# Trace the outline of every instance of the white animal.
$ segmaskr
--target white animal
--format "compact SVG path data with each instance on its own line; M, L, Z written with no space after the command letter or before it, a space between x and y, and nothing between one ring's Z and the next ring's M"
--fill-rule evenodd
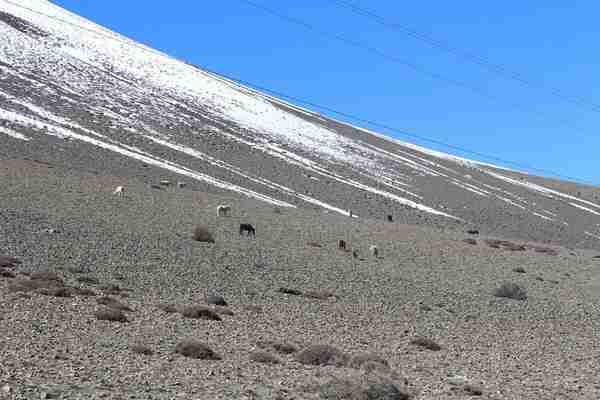
M115 190L113 191L113 195L118 195L119 197L123 197L125 192L125 190L124 186L117 186Z
M229 215L231 210L231 206L222 204L217 207L217 216L227 216Z
M373 246L370 246L369 250L373 257L378 258L379 258L379 250L377 246L375 245L371 245Z

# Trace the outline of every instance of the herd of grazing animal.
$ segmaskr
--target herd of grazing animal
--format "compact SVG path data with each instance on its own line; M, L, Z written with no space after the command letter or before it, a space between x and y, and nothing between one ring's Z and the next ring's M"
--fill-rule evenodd
M256 237L256 230L251 224L245 223L241 223L239 229L240 236L248 236ZM227 204L219 204L217 207L217 217L227 217L231 215L231 206ZM113 195L120 197L124 197L125 193L125 186L117 186L113 192ZM379 258L379 250L376 245L372 245L369 249L370 255L377 259ZM345 240L338 240L338 249L344 251L349 251ZM359 258L359 253L357 249L352 249L352 254L354 258ZM164 186L170 185L170 181L163 180L159 183ZM181 182L178 182L178 187L181 188L185 187L185 183ZM387 219L389 222L393 222L392 216L388 214ZM348 215L353 218L353 213L349 209Z

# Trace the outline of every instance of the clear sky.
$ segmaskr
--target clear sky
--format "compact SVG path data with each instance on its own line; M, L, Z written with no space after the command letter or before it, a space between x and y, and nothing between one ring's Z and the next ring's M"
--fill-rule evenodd
M418 2L371 0L345 0L385 17L387 22L399 24L500 65L542 88L534 89L433 47L404 33L353 13L331 0L251 0L291 17L303 20L320 30L339 35L377 49L394 59L401 59L418 65L430 74L421 73L402 64L360 48L351 46L276 17L241 0L200 1L196 0L153 1L131 0L53 0L57 4L111 29L186 61L275 90L429 138L600 185L600 50L599 2L574 0L561 2L508 0L500 2L422 0ZM401 139L460 155L477 158L395 132L375 129ZM581 100L582 105L575 105L552 94L555 89ZM471 89L432 78L431 74L467 84ZM489 93L484 97L475 91Z

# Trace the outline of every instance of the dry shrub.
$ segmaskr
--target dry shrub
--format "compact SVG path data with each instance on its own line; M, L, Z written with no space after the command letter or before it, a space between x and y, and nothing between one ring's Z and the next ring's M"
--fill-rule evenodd
M64 283L63 279L57 274L54 272L46 271L42 271L44 272L35 272L31 273L29 277L30 277L31 280L50 281L54 281L59 283L62 284Z
M63 287L62 281L51 280L33 279L20 279L11 283L7 289L11 292L30 292L35 290L44 289L53 289Z
M275 356L267 352L263 351L254 351L256 352L251 353L250 358L251 361L262 363L271 364L278 364L282 362Z
M500 248L512 251L523 251L527 250L526 246L517 244L509 241L492 239L488 239L484 242L490 247L500 249Z
M225 300L223 296L213 293L212 293L207 296L207 304L221 306L227 306L228 304Z
M0 277L12 279L16 278L17 275L14 272L2 269L0 269Z
M83 284L86 284L95 285L99 284L99 280L97 278L89 276L82 276L77 278L77 281Z
M187 318L200 319L219 321L222 321L222 318L214 311L206 307L200 306L186 306L181 312L182 315Z
M527 299L527 294L526 290L517 285L518 284L506 282L504 283L496 290L494 296L502 298L507 298L515 300L523 301Z
M176 306L175 305L167 304L159 304L157 307L163 311L167 313L177 313L178 311Z
M87 297L95 296L98 294L97 293L90 289L86 288L79 288L73 287L75 288L70 288L70 289L74 295L84 296Z
M342 380L335 379L322 385L318 389L320 398L326 400L409 400L412 396L405 390L390 382L363 382L355 380L350 380L346 379Z
M154 354L153 350L149 347L143 344L138 344L131 345L131 351L137 354L143 355L150 356Z
M304 292L304 296L308 298L312 298L322 300L326 300L332 297L335 297L335 294L333 292L326 290L312 290Z
M196 226L193 232L193 240L195 241L207 243L215 243L215 241L207 226L203 225L200 225Z
M385 371L389 370L389 363L384 359L375 354L369 353L364 353L353 356L349 364L351 368L367 370L369 372L375 370L381 371Z
M195 340L191 339L186 339L176 345L175 352L184 356L190 358L205 360L221 360L221 357L214 352L210 347L205 344Z
M222 315L234 316L234 312L230 309L226 307L220 306L215 306L211 309L214 310L217 314Z
M291 295L300 296L303 294L300 290L282 287L277 290L282 293Z
M257 342L257 346L263 349L271 349L279 353L284 354L291 354L297 352L297 348L293 345L289 343L274 341L266 340L268 341L261 341Z
M422 337L417 337L419 338L412 339L410 343L417 346L425 348L432 351L437 351L441 350L441 346L431 339Z
M97 311L96 311L95 315L98 320L104 320L113 322L117 322L124 323L129 322L125 315L122 311L116 309L110 308L103 308Z
M337 348L327 345L313 345L306 348L297 354L296 358L300 363L310 365L335 366L340 367L346 365L348 361L348 356Z
M471 238L467 238L462 241L464 242L471 245L477 245L477 240Z
M554 256L558 256L559 254L560 253L556 250L551 248L543 247L533 247L533 249L535 252L547 255Z
M72 297L71 291L68 288L64 287L59 287L57 288L43 288L38 290L37 292L42 295L55 297L64 298Z
M0 255L0 267L8 267L12 268L16 266L17 265L22 264L22 261L14 257L2 255Z
M122 303L118 300L109 296L103 296L97 299L97 303L105 306L112 309L131 312L132 311L133 311L129 306Z

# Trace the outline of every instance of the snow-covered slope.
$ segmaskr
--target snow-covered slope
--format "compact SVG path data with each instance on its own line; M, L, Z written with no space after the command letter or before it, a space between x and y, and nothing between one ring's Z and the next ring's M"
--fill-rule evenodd
M529 239L558 241L579 246L600 247L600 203L593 191L584 197L529 182L526 175L487 164L464 159L389 138L361 128L350 126L247 88L135 42L69 12L45 0L0 1L0 142L3 148L2 157L32 154L120 174L137 174L140 166L186 177L204 189L227 190L282 207L314 206L346 215L350 211L362 218L382 218L390 214L400 221L477 226L491 234L506 234Z

